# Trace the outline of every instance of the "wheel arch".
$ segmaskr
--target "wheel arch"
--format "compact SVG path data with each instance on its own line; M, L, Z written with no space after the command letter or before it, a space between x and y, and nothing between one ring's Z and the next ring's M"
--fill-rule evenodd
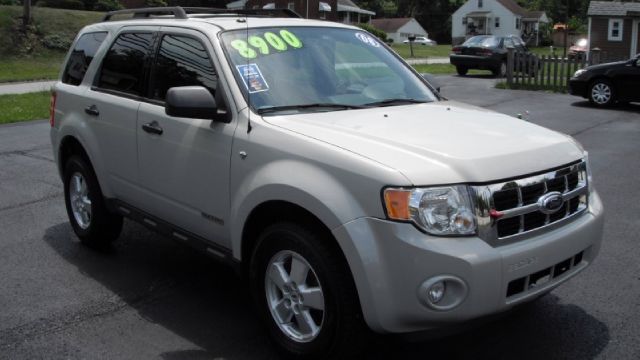
M94 172L103 195L110 194L110 190L106 183L102 180L100 164L96 160L91 154L90 148L86 146L80 138L74 134L69 133L62 136L57 151L57 164L61 177L63 177L65 165L69 158L75 155L78 155L85 160Z
M344 259L345 256L336 240L333 236L329 227L320 218L310 211L303 207L289 201L281 200L269 200L259 204L250 212L243 225L241 238L240 255L243 260L243 270L248 269L249 261L257 243L258 238L263 230L272 224L283 221L288 221L306 226L312 228L325 234L332 243L332 247L340 253Z

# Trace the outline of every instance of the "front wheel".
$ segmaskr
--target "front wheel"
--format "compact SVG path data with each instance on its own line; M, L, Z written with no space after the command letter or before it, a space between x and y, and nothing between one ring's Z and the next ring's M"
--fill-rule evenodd
M250 279L251 290L259 312L266 324L272 338L280 350L290 357L309 359L321 359L342 357L359 353L368 330L364 324L354 283L346 263L336 247L331 244L332 239L320 231L293 223L280 223L268 227L261 235L251 260Z
M461 76L465 76L468 72L468 68L462 66L458 66L456 67L457 73Z
M65 205L72 228L83 244L95 247L105 247L118 237L121 231L123 222L122 217L107 210L101 190L95 174L92 168L86 160L78 156L73 156L66 162L63 176L64 184Z
M603 79L599 79L594 81L589 88L589 101L593 104L600 107L606 107L610 106L614 103L615 97L614 90L612 84L607 80Z

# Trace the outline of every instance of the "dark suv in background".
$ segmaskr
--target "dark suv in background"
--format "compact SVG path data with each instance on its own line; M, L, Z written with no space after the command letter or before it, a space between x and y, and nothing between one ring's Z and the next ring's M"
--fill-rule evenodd
M522 39L516 36L503 37L488 35L481 35L470 38L461 45L453 47L450 57L450 63L455 66L459 75L466 75L469 69L491 70L496 77L505 77L507 70L507 55L509 47L513 47L515 51L526 54L525 60L529 56L533 56Z

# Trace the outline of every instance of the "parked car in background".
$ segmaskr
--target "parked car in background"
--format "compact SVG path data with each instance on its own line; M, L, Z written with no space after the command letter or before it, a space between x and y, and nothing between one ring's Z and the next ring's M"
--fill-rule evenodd
M614 104L617 102L622 103L629 102L640 101L640 58L640 53L632 59L625 61L602 64L591 66L584 69L578 70L570 80L569 85L569 93L573 95L580 96L588 99L593 104L600 107L606 107Z
M580 39L576 42L570 47L567 55L569 59L581 58L586 58L586 54L589 46L588 39L584 38Z
M418 44L428 46L433 46L437 45L437 42L426 37L416 37L414 41L413 42L414 44ZM409 44L410 42L410 40L404 40L403 43L405 44Z
M453 47L450 57L450 63L455 66L459 75L466 75L469 69L491 70L496 77L505 77L507 70L507 55L509 47L513 47L516 51L527 55L523 58L525 65L529 56L535 56L529 50L522 39L516 36L511 36L503 37L488 35L473 36L461 45ZM533 72L534 69L527 69L524 66L526 72Z

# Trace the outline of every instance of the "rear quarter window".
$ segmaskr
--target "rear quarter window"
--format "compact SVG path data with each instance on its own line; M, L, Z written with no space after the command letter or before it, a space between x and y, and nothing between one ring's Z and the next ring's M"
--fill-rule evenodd
M88 68L100 46L106 37L107 32L95 32L83 34L77 41L66 64L62 78L62 82L71 85L79 85L82 81Z

